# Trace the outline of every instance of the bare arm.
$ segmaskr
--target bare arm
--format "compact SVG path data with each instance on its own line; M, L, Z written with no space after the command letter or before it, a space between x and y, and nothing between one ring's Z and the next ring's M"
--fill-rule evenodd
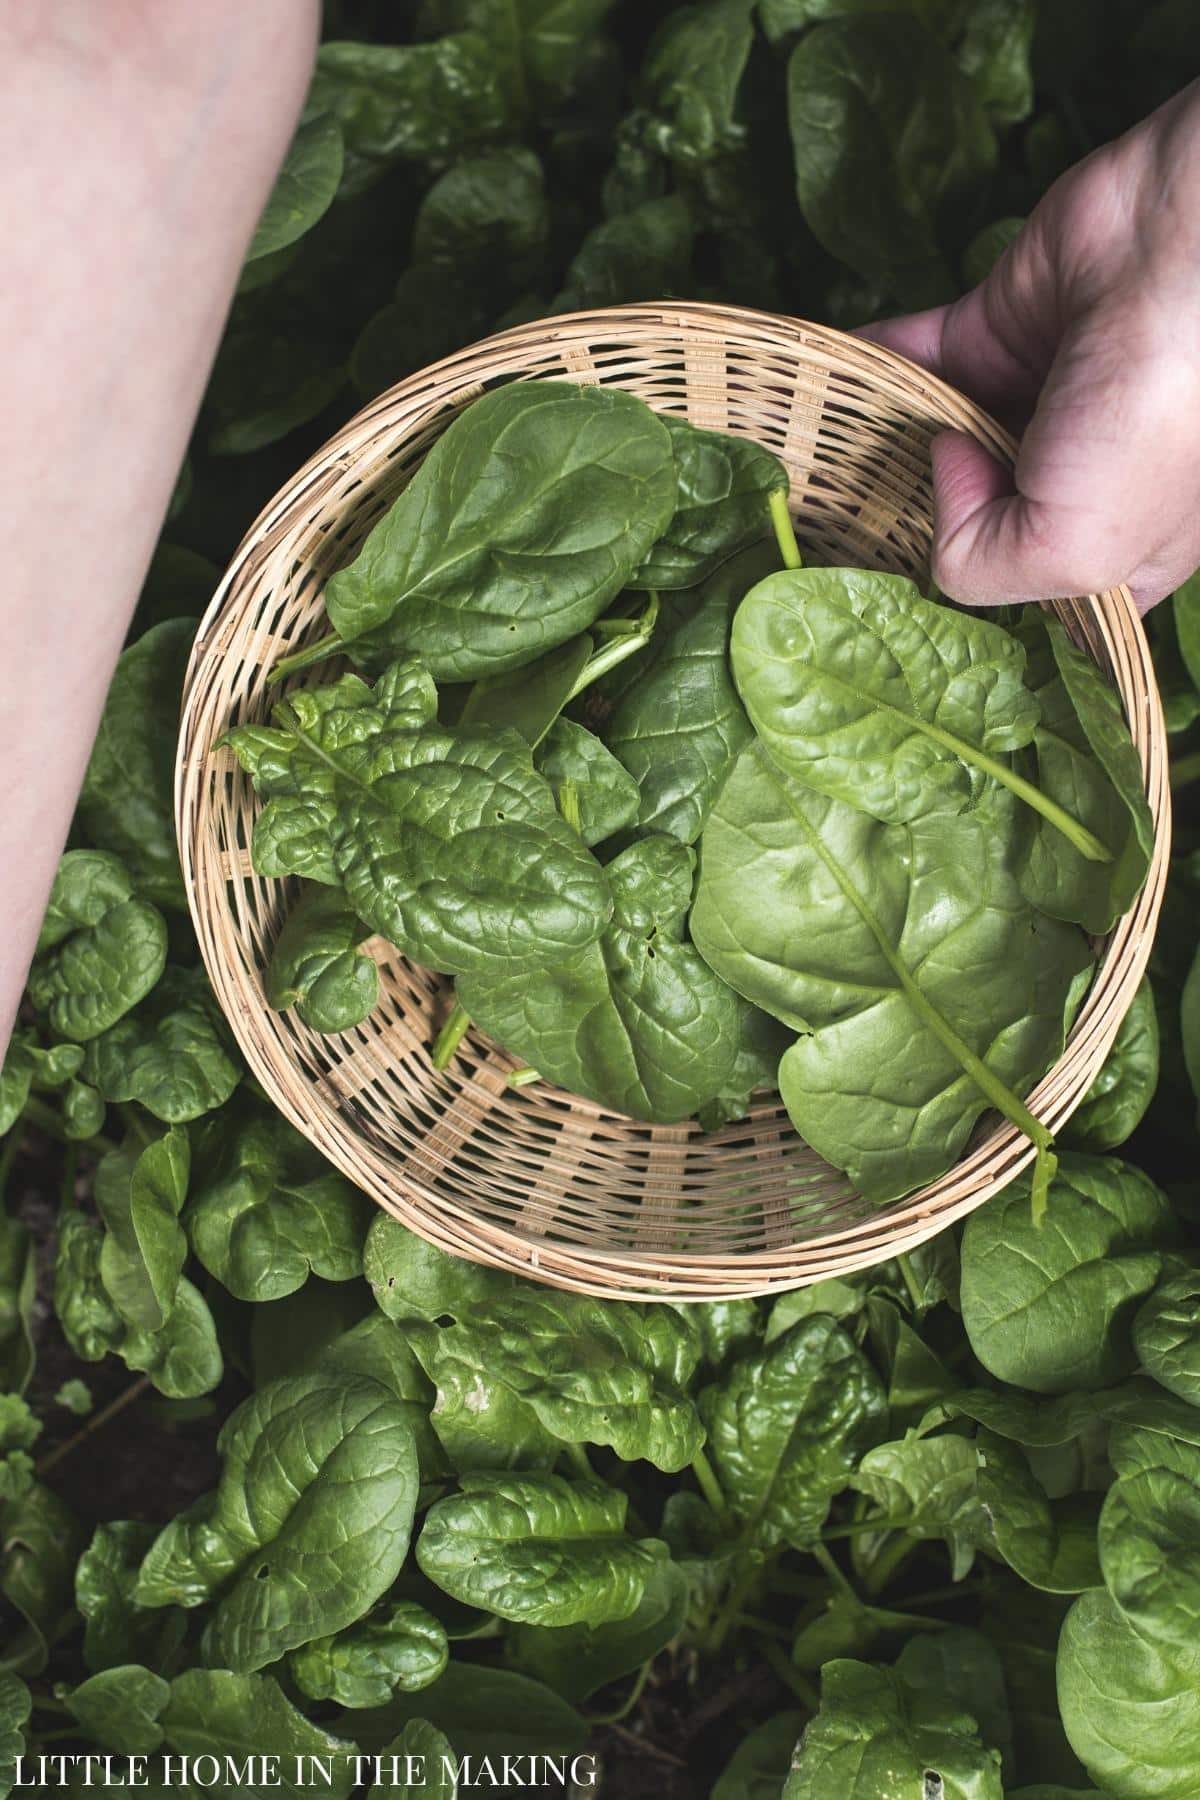
M1086 592L1128 581L1143 609L1161 599L1200 564L1200 83L1193 84L1124 137L1094 153L1054 184L985 282L953 305L874 326L863 332L934 370L996 412L1022 436L1014 479L973 442L954 432L935 439L935 575L946 594L965 602L984 604Z
M295 124L311 67L319 8L313 0L0 0L0 505L4 567L0 610L0 1051L6 1043L108 684L180 465L243 255Z

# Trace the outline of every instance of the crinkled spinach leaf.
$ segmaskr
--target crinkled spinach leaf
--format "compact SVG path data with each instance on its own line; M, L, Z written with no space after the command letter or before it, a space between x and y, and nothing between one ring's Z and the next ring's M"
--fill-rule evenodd
M692 852L674 839L656 835L636 842L606 867L614 904L613 918L597 942L566 961L533 973L506 969L460 977L457 996L473 1020L552 1081L620 1112L667 1124L687 1117L720 1092L732 1069L737 1046L738 1011L735 996L681 934L691 890Z

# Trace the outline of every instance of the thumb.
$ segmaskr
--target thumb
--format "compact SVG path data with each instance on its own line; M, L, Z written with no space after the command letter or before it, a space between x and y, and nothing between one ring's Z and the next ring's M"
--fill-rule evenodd
M1048 553L1044 508L1017 492L1012 471L1001 466L979 443L961 432L947 430L933 439L934 527L932 574L945 596L971 606L992 606L1053 597L1070 589Z

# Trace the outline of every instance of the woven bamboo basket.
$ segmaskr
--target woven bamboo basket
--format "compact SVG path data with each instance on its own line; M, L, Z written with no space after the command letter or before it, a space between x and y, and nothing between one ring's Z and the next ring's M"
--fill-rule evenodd
M512 1060L492 1042L472 1034L444 1074L431 1068L430 1046L451 1005L450 985L373 939L382 1003L361 1027L326 1037L266 1005L260 973L285 912L288 885L259 878L249 859L257 799L231 753L212 746L231 724L269 716L266 676L275 662L323 631L322 583L349 559L454 414L500 378L548 378L618 385L699 425L757 438L787 463L798 539L819 558L926 576L932 523L929 443L939 429L955 426L1011 462L1013 441L966 399L892 353L827 328L733 308L662 303L565 316L501 333L405 380L363 410L296 475L255 522L209 608L196 641L185 690L176 784L178 834L189 901L210 979L253 1073L283 1113L346 1175L407 1226L451 1252L575 1291L641 1300L713 1298L771 1292L863 1268L920 1243L994 1194L1030 1161L1030 1144L1008 1123L987 1114L957 1166L939 1182L884 1210L872 1209L797 1137L776 1096L763 1096L745 1121L706 1136L696 1126L648 1127L544 1084L508 1088ZM1055 611L1117 685L1142 762L1157 830L1157 856L1136 904L1103 945L1097 974L1063 1057L1036 1088L1029 1105L1053 1130L1071 1115L1100 1067L1146 965L1167 869L1169 809L1164 725L1146 641L1128 591L1057 601ZM299 679L328 679L328 665Z

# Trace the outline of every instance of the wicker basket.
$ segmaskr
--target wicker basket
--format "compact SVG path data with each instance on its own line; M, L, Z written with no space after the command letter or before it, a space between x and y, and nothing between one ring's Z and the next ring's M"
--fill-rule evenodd
M1031 1146L1010 1124L986 1115L959 1164L944 1179L887 1210L871 1209L799 1140L774 1095L755 1106L748 1120L706 1136L694 1126L648 1127L544 1084L508 1088L512 1060L488 1040L470 1035L448 1071L434 1072L428 1049L450 1006L449 984L373 940L383 999L363 1026L326 1038L265 1004L260 973L288 902L286 885L256 876L248 852L257 799L230 752L211 748L230 724L268 716L268 669L323 630L322 582L348 560L453 414L499 378L516 376L617 384L698 424L758 438L788 464L799 539L825 559L925 575L931 535L930 437L943 426L961 428L1010 461L1013 443L971 403L893 354L830 329L737 309L663 303L562 317L505 332L409 378L362 411L293 478L253 526L203 621L188 674L177 768L177 818L184 873L201 949L217 994L252 1070L279 1108L339 1169L406 1225L452 1252L567 1288L610 1296L680 1300L764 1293L859 1269L919 1243L988 1198L1030 1160ZM1157 855L1140 898L1103 947L1098 972L1065 1054L1032 1094L1031 1108L1054 1129L1072 1113L1102 1062L1147 962L1168 861L1169 803L1163 718L1144 635L1127 590L1057 603L1055 611L1117 683L1142 762L1157 830Z

